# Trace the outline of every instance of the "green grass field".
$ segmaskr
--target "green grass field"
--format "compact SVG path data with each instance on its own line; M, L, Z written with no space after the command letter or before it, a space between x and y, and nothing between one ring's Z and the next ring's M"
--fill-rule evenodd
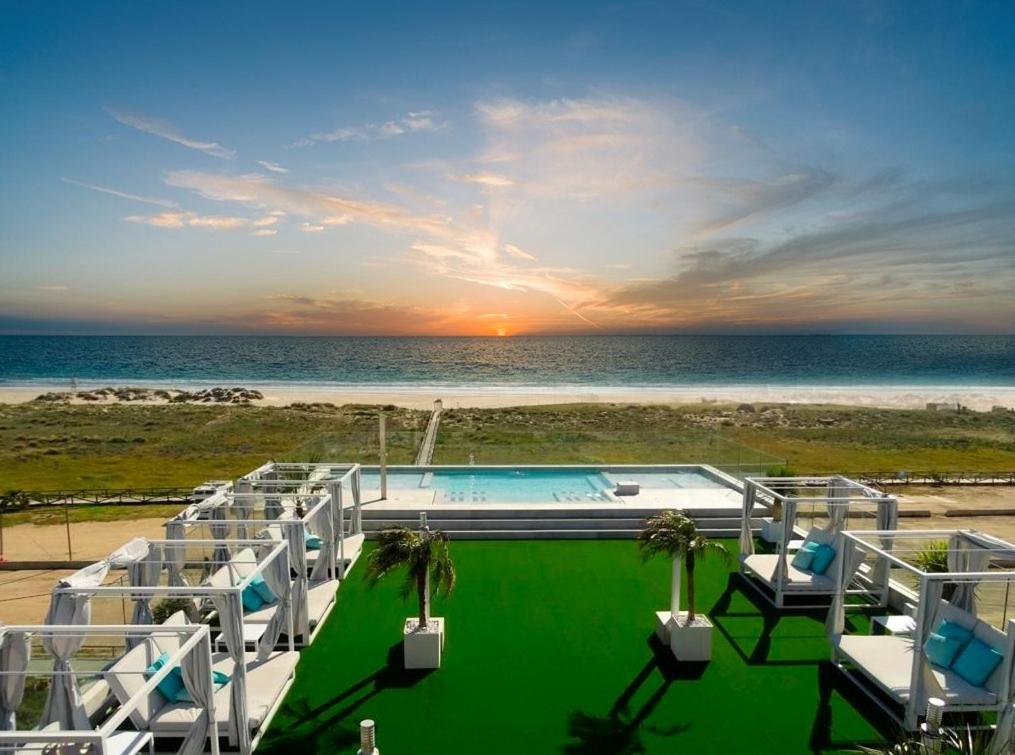
M711 404L672 406L573 405L503 409L446 410L436 448L435 463L466 463L472 454L477 463L552 463L701 462L758 470L785 460L796 472L999 471L1015 469L1015 413L938 412L810 406L754 406L746 409ZM184 405L152 406L91 406L32 404L0 405L0 490L191 486L207 479L234 478L270 459L321 459L377 463L377 406L296 405L284 408ZM425 426L427 412L388 409L390 463L411 463Z
M677 664L653 641L654 611L667 607L670 565L662 559L642 564L635 542L599 541L454 542L453 547L460 581L454 596L435 605L435 614L447 617L447 642L443 668L429 673L408 673L401 667L401 626L415 604L400 600L398 576L370 591L362 580L362 562L342 587L339 604L314 644L302 652L296 680L259 750L266 753L353 752L360 719L375 719L381 753L553 753L611 755L631 753L798 753L855 751L856 744L881 741L883 722L875 716L830 666L822 614L779 616L763 610L739 588L728 567L713 559L698 569L699 610L711 611L715 623L713 661L706 667Z

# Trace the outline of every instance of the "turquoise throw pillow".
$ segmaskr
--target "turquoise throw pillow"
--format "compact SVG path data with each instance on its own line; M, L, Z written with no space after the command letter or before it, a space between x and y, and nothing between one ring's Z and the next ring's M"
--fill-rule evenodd
M179 675L180 679L181 688L174 698L174 702L193 702L192 697L183 684L182 677L182 670L179 668L175 668L172 673ZM221 671L213 670L212 675L214 687L216 691L222 688L231 680L230 676Z
M321 538L312 534L308 531L304 529L304 536L305 546L307 550L320 550L323 542Z
M943 668L950 668L956 657L964 645L960 640L940 635L932 632L929 636L924 646L924 650L931 663Z
M816 575L821 575L825 573L835 557L836 553L835 549L825 543L818 546L811 565L811 571Z
M256 574L249 585L255 590L263 605L272 605L278 601L278 598L263 578L262 574Z
M253 584L249 584L241 593L241 597L243 608L247 611L256 611L263 607L264 603L256 588Z
M157 691L169 702L174 701L181 688L183 688L182 675L178 667L169 672L156 686ZM148 666L145 672L146 679L150 678L162 668L169 660L169 653L163 652L152 664Z
M811 568L816 549L809 549L807 546L809 543L799 549L792 559L791 564L795 569L806 571Z
M954 672L968 683L976 687L982 687L993 672L1003 660L1003 656L985 643L978 639L973 638L950 667Z
M972 639L973 635L972 631L956 623L944 619L934 631L943 637L959 641L963 646Z

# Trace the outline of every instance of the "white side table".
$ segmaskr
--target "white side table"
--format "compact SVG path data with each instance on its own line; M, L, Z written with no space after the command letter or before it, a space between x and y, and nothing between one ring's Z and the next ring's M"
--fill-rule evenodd
M244 622L243 627L243 636L244 646L252 652L257 650L257 645L267 628L267 624L263 623L254 623ZM218 633L213 640L216 650L225 652L227 648L223 633Z
M916 621L912 617L904 615L884 615L872 617L870 627L870 634L884 634L898 636L908 637L912 635L916 628Z

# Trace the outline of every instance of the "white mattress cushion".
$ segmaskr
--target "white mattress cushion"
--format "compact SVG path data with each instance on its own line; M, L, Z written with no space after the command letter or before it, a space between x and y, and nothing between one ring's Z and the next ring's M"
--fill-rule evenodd
M825 575L817 575L793 568L788 557L786 562L787 572L787 579L783 586L787 590L806 590L833 593L836 589L835 582L832 578ZM743 564L774 589L775 583L774 576L779 557L775 554L753 554L743 558Z
M914 641L910 638L895 636L843 635L836 642L837 648L882 688L900 701L909 700L914 648ZM932 665L931 669L945 696L946 702L951 705L981 705L988 706L996 704L997 696L988 689L973 686L951 671Z
M279 698L288 682L293 678L299 657L299 652L276 652L263 662L256 661L256 654L247 654L246 679L248 726L252 730L258 727ZM200 714L200 708L192 703L174 703L165 706L152 717L150 725L153 732L165 734L185 734ZM229 724L231 682L216 691L214 698L216 720L221 724ZM216 653L213 657L213 669L233 676L234 663L225 653Z
M339 584L337 579L310 583L308 594L308 610L311 628L320 623L331 604L335 601Z
M128 652L119 660L103 672L103 677L121 706L126 704L146 684L145 671L160 655L162 651L149 639L144 641ZM140 729L146 728L152 716L166 706L167 702L157 690L153 689L139 701L136 707L130 711L131 721Z

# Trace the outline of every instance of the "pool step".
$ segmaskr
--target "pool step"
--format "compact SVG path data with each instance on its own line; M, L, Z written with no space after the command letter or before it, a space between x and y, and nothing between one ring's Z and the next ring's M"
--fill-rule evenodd
M645 519L658 511L603 510L580 512L563 511L556 509L546 511L520 510L472 510L436 511L431 509L427 512L429 524L446 532L454 539L585 538L633 538L642 530ZM413 510L373 510L365 506L363 522L364 532L367 538L375 537L377 532L391 526L416 527L419 521L418 512ZM740 530L740 519L726 509L713 512L708 516L694 516L700 531L709 536L720 537L737 537ZM761 518L752 520L752 529L760 530Z

